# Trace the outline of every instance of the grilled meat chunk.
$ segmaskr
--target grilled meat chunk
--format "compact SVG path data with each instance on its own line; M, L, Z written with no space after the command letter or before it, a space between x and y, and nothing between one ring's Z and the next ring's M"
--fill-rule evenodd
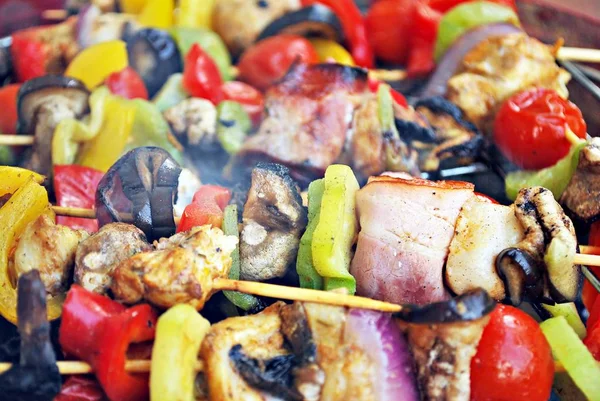
M580 158L577 168L566 189L563 193L560 200L561 204L573 215L579 219L588 222L596 220L600 214L600 138L591 138L589 143L580 153Z
M470 368L471 360L475 354L484 329L489 320L489 314L496 304L482 289L466 294L450 301L433 304L420 308L407 307L397 315L398 326L406 332L416 363L418 381L423 399L429 401L468 401L470 397Z
M457 73L448 82L448 89L447 96L450 101L460 107L469 121L473 122L478 128L486 132L490 132L490 125L499 106L513 94L535 87L554 89L565 99L568 95L566 84L570 78L568 72L557 66L550 47L524 33L516 33L500 36L493 36L474 47L464 58Z
M217 113L216 108L209 100L198 98L189 98L170 108L164 111L163 115L173 130L177 138L184 144L194 147L198 147L203 150L215 150L219 145L216 135Z
M281 165L260 163L252 172L252 182L243 213L243 224L240 241L240 255L241 261L240 274L243 279L256 281L270 279L284 276L289 265L295 261L301 235L307 223L307 213L302 204L298 186L289 175L289 170Z
M509 254L505 262L502 254L498 256L498 267L501 273L505 270L503 263L508 263L507 272L516 270L518 274L514 275L504 275L504 279L512 301L517 305L525 295L532 300L542 296L556 302L565 302L574 301L577 296L581 280L580 266L573 263L577 249L577 240L572 222L564 213L560 206L555 200L551 191L541 187L533 187L520 190L515 203L515 214L525 231L525 238L514 247L525 255L520 255L523 261L519 260L519 256L513 257ZM543 281L537 277L544 277ZM511 291L514 289L520 292Z
M350 136L354 112L373 95L368 89L367 76L364 70L333 64L310 65L295 65L282 80L267 91L265 98L266 115L257 134L248 138L236 158L234 163L253 167L257 161L268 160L283 164L291 169L292 176L304 185L315 179L323 176L326 168L342 157L346 147L351 144ZM371 107L363 111L372 117L376 117Z
M227 278L232 263L231 254L237 244L237 239L233 236L226 236L220 229L202 226L175 235L167 239L163 238L155 243L156 251L139 253L121 262L114 270L111 289L116 299L125 303L132 304L144 299L159 307L168 308L179 303L187 303L200 310L212 293L212 281L217 278Z
M368 184L359 191L357 197L357 209L361 227L356 251L350 270L357 282L357 294L396 303L406 303L425 304L445 299L447 294L443 284L442 272L459 213L463 205L473 194L473 185L466 183L449 181L433 182L419 179L401 178L387 175L370 179Z
M452 159L459 165L471 164L478 155L483 145L483 138L476 126L465 120L462 112L458 107L442 97L438 96L419 100L415 105L416 111L428 121L435 135L428 141L422 141L416 140L410 144L420 152L419 166L422 171L433 171L438 170L443 160Z
M265 360L290 355L285 346L285 339L281 332L280 310L285 303L277 302L258 314L249 316L230 318L213 325L203 341L201 349L199 354L205 365L205 374L209 392L209 399L224 401L263 401L268 399L267 394L249 384L238 370L248 367L231 360L231 349L237 349L237 353L242 353L248 358L253 358L259 360Z
M99 231L82 242L77 249L75 261L75 282L90 291L102 294L109 288L112 282L112 274L117 265L123 261L138 253L150 251L152 248L142 231L133 225L122 223L112 223L101 227Z
M21 275L32 270L38 270L47 292L51 295L55 296L65 292L68 287L68 281L74 266L76 251L80 242L86 239L89 234L83 230L73 230L67 226L56 225L52 218L44 214L27 226L19 239L14 253L13 270L15 281Z
M215 4L212 17L212 27L221 37L233 55L238 56L253 43L264 28L276 19L289 12L296 10L300 8L300 0L271 0L259 1L237 0L218 0Z
M498 254L505 249L513 246L521 241L524 237L524 230L515 214L514 206L509 207L484 201L474 196L463 205L456 224L454 236L451 242L445 272L446 285L456 294L463 294L477 288L484 288L491 297L499 301L504 300L506 295L504 284L496 272L495 261Z

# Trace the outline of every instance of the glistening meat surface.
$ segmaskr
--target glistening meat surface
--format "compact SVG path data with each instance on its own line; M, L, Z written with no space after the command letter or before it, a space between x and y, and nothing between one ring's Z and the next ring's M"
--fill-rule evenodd
M425 304L446 299L447 293L443 284L442 271L459 213L463 205L473 194L473 184L449 181L433 182L417 179L409 179L386 176L380 176L369 180L368 184L357 193L357 208L361 227L356 253L351 266L351 271L357 282L357 294L364 296L399 303Z

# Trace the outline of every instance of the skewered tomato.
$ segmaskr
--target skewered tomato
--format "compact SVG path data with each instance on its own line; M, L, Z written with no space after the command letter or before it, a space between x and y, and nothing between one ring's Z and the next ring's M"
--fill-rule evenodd
M203 185L194 195L192 203L186 207L177 228L177 232L186 231L194 227L209 224L220 228L223 220L223 211L231 198L231 192L226 188L214 185Z
M254 126L258 126L260 122L264 106L264 99L262 93L253 87L245 83L238 81L230 81L224 83L222 87L223 96L224 100L231 100L240 103L251 119Z
M501 107L497 115L494 125L494 140L506 157L514 163L525 169L540 169L553 165L568 154L571 144L569 139L570 131L580 138L586 138L586 124L578 107L571 102L560 97L556 91L548 89L533 89L518 94L507 100Z
M192 46L185 59L183 77L183 87L193 96L210 100L214 104L218 104L222 99L222 79L217 66L208 54L197 43Z
M596 360L600 361L600 320L593 325L589 326L588 334L584 340L584 343ZM600 303L598 303L598 307L600 310Z
M554 375L554 364L550 347L537 322L524 312L514 307L499 304L491 314L489 322L485 328L476 353L471 363L471 401L506 401L513 400L546 401L549 397Z
M116 72L108 76L106 80L106 85L113 94L121 96L127 99L141 98L142 99L149 100L148 92L143 81L137 72L132 67L128 67L118 72Z
M369 41L377 58L388 62L402 64L406 62L408 56L409 46L409 38L411 34L412 24L411 15L415 0L384 0L376 3L370 8L366 16L365 22L369 36Z
M238 65L240 79L263 91L274 82L283 77L293 63L300 62L312 64L318 62L319 58L317 53L309 41L301 36L284 34L267 38L257 43L244 52Z

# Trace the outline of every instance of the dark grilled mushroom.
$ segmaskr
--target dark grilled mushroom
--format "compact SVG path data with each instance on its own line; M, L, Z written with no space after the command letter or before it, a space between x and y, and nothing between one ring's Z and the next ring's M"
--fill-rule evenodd
M229 357L233 365L242 378L250 385L255 388L283 398L284 400L299 401L304 399L293 385L294 381L293 370L296 364L296 358L294 354L280 355L265 360L249 357L244 353L241 345L237 344L229 351Z
M340 20L330 8L319 4L310 6L306 7L299 10L288 13L273 21L260 33L256 40L259 41L268 37L280 34L293 34L306 37L319 37L335 41L340 43L344 43L344 35Z
M581 150L578 166L566 189L563 193L560 200L561 204L569 211L571 215L584 222L591 222L597 220L600 216L600 138L592 138L587 146Z
M416 363L418 381L423 399L435 401L468 401L470 397L470 365L485 326L489 320L489 315L496 305L484 290L479 289L464 294L452 300L423 306L408 306L394 316L400 328L406 332Z
M24 166L45 175L50 176L52 172L51 148L54 131L59 122L64 119L80 117L89 110L88 102L89 92L83 83L78 80L64 76L48 75L27 81L20 89L17 98L18 122L18 133L23 134L34 134L35 140L32 148L28 150L28 154L25 158Z
M148 91L149 96L152 97L156 94L171 75L182 71L182 66L180 54L177 46L175 42L168 33L157 29L146 28L138 31L131 36L127 41L127 50L130 64L140 75L143 80Z
M517 248L507 248L498 255L495 263L497 273L504 283L506 289L512 305L519 306L524 299L536 300L540 300L543 295L544 285L543 267L541 263L524 250Z
M285 276L289 265L295 260L299 244L300 237L307 223L307 212L303 206L297 183L290 177L288 169L282 165L259 163L252 173L252 182L243 213L243 224L240 241L241 277L247 280L266 280Z
M6 372L0 376L0 391L3 399L15 401L52 401L59 392L61 385L61 380L50 338L50 324L47 319L46 308L46 290L36 269L20 276L18 282L18 328L21 339L19 363L14 365Z
M130 151L119 159L109 170L98 185L96 196L96 207L98 220L101 226L115 222L123 222L132 223L144 232L149 241L170 236L175 233L175 227L173 210L178 184L178 180L181 169L175 160L164 149L156 147L139 147Z

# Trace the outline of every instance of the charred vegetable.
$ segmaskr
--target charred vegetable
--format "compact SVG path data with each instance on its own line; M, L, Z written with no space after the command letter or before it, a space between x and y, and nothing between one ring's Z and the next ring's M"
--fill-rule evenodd
M286 167L276 164L259 163L252 173L252 183L244 209L240 246L241 266L240 275L242 279L251 280L264 280L285 276L288 266L295 260L298 249L301 234L307 224L307 214L302 204L298 184L289 176L289 171Z
M181 169L175 160L165 150L155 147L141 147L132 150L119 159L110 169L99 184L96 195L96 209L100 226L114 222L132 222L143 231L150 241L174 234L176 229L173 214L173 206L177 192L178 180Z
M315 4L286 14L272 22L260 33L256 41L280 34L293 34L308 37L319 37L335 41L335 42L344 43L344 33L340 21L334 12L327 7L319 4Z
M34 270L20 276L18 283L18 328L21 339L20 354L20 361L9 370L0 376L0 390L3 398L18 401L52 401L59 392L61 387L61 379L50 337L50 325L46 316L46 292L38 271Z
M182 71L182 66L181 59L178 48L174 40L166 32L156 29L147 28L136 32L127 42L127 50L130 64L140 75L144 81L150 97L152 97L156 94L171 75Z

